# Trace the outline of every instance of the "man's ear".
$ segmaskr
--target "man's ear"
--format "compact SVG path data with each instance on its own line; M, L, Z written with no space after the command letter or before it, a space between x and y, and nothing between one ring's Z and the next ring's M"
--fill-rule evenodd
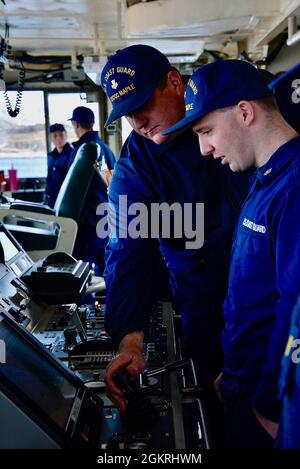
M173 90L175 90L178 94L182 94L183 91L184 93L185 87L182 78L179 72L175 70L172 70L168 72L168 81Z
M253 105L252 102L243 100L244 101L241 101L237 104L238 114L242 122L245 126L249 126L253 121L255 117L255 110Z

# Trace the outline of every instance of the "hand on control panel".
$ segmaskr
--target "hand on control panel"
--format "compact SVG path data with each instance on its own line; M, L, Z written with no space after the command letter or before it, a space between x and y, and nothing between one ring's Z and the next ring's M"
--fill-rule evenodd
M109 364L106 370L105 383L106 381L106 393L112 402L117 406L121 413L124 413L126 409L126 398L123 391L115 384L114 379L115 376L122 371L125 371L129 377L134 377L143 372L145 368L145 363L143 355L143 344L144 334L140 331L136 331L125 335L120 344L118 353Z
M115 375L114 380L117 385L124 393L127 403L126 410L123 415L123 423L126 430L137 432L149 432L159 419L159 413L152 403L149 397L146 396L144 390L139 385L136 380L129 376L124 370Z

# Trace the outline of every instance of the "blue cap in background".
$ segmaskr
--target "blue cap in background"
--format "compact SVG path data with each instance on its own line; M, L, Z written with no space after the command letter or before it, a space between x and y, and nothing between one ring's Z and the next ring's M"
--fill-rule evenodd
M49 132L52 133L57 131L62 132L66 131L65 130L65 129L64 125L57 123L52 124L49 128Z
M90 109L84 106L78 106L80 107L76 107L73 111L72 116L69 120L75 121L76 122L80 124L85 124L90 125L94 124L95 120L94 112Z
M171 66L166 56L156 49L147 45L134 45L117 51L115 55L110 58L103 70L101 76L101 85L111 102L113 108L105 124L105 127L115 120L125 115L128 115L142 106L150 99L158 83L171 68Z
M284 73L274 79L268 86L271 90L278 87L278 86L282 86L291 85L294 80L296 79L300 79L300 63L297 64L290 69Z
M235 105L242 100L253 100L263 98L271 95L264 78L254 66L248 62L239 60L227 60L223 61L217 61L202 67L194 72L187 85L185 96L186 112L185 117L176 124L165 131L162 135L167 135L185 127L190 126L196 121L203 117L210 112L220 108L223 108Z
M298 64L279 76L273 79L268 85L275 97L279 108L286 121L300 134L300 62Z

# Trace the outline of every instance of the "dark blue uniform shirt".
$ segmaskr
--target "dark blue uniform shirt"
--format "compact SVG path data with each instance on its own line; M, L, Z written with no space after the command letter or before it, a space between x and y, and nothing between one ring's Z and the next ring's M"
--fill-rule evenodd
M282 366L279 385L280 395L283 401L281 419L277 439L277 448L288 449L300 449L300 421L299 417L300 413L300 295L298 301L294 309L291 323L289 339L288 339L285 352L282 361Z
M107 240L99 238L96 232L96 228L101 216L96 214L96 210L99 204L107 202L108 198L106 185L96 171L91 180L90 186L83 209L83 216L79 223L79 227L73 254L76 258L84 260L95 264L96 274L102 275L104 268L104 250ZM75 156L79 147L85 143L92 142L98 143L100 147L100 155L97 160L101 162L104 157L108 169L113 170L115 163L115 158L113 153L99 136L98 132L94 131L88 131L76 142L73 143L74 149L71 159L71 164Z
M71 156L73 149L69 143L66 143L63 148L61 152L59 153L56 148L48 154L48 173L46 182L45 195L45 201L49 206L53 208L58 194L65 177L68 171Z
M272 420L278 421L280 409L277 384L281 359L287 339L291 315L300 287L300 220L299 216L300 198L300 136L279 147L263 167L258 169L248 196L240 215L236 230L233 246L228 292L224 305L224 313L226 325L223 335L224 369L221 385L221 391L225 399L233 399L238 395L253 396L253 405L261 413Z
M300 295L293 312L289 338L287 342L286 349L282 361L282 365L279 384L280 396L283 400L282 405L282 411L280 424L277 438L276 447L283 449L300 449L300 421L299 417L300 413Z
M116 207L117 217L117 227L123 224L118 218L118 196L126 194L128 207L133 202L143 202L149 208L151 203L178 202L182 208L184 203L192 203L194 209L196 203L205 202L205 234L204 249L186 249L184 235L180 240L171 233L170 239L159 239L159 246L169 270L174 297L182 317L183 329L189 352L197 359L204 376L211 380L220 369L220 339L223 322L221 307L226 290L228 267L233 233L239 210L248 188L244 175L236 175L213 159L201 157L196 135L190 129L175 140L159 145L132 132L122 149L112 180L109 193L110 202ZM158 244L157 239L125 239L115 236L110 238L106 251L106 267L105 274L107 299L105 327L117 345L124 335L136 330L146 330L153 302L153 295L159 281L153 274Z

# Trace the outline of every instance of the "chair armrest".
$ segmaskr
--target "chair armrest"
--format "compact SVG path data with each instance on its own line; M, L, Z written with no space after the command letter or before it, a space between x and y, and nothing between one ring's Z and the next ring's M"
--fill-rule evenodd
M10 209L27 211L37 213L52 215L56 215L54 209L50 208L49 206L37 203L16 202L12 202L10 205Z
M58 243L55 249L55 251L61 251L72 254L76 238L78 227L77 229L77 224L74 220L63 217L59 217L46 214L41 214L19 210L12 210L7 206L0 206L0 219L5 225L9 224L18 225L18 219L24 219L19 225L24 226L28 221L29 227L35 225L37 227L42 229L44 223L58 224L60 227L60 233L58 237ZM54 251L53 250L37 250L28 252L29 256L35 261L44 258Z

